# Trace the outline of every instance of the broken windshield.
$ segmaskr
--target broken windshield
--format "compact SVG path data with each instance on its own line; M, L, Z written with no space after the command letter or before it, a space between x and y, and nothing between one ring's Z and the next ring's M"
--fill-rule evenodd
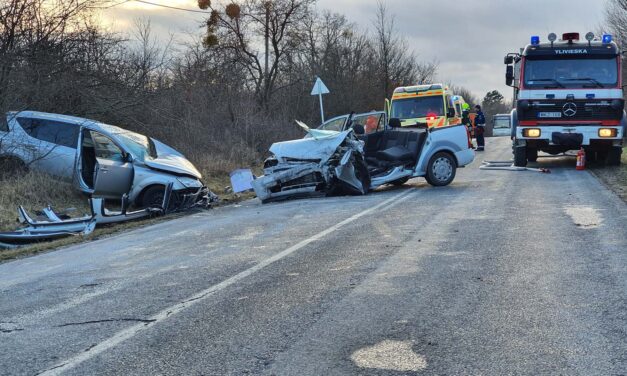
M429 97L420 97L404 99L397 99L393 100L391 110L391 118L408 119L420 118L430 116L442 116L444 113L444 104L442 96L433 96Z
M154 143L149 137L133 132L114 126L101 124L102 128L116 137L133 156L143 162L148 157L153 159L158 157L157 155Z

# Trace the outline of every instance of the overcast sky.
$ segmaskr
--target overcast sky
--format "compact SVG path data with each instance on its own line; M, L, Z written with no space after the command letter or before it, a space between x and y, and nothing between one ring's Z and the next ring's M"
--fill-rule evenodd
M513 52L528 43L530 35L539 35L544 41L549 32L561 33L575 31L582 34L602 28L606 0L385 0L390 13L395 17L397 30L407 38L410 47L424 60L439 62L438 81L447 82L467 87L479 97L483 97L488 90L497 89L507 97L511 97L511 89L504 85L504 72L503 57L508 52ZM104 22L114 30L120 31L129 30L136 18L150 18L156 34L165 39L171 33L179 42L192 34L202 34L201 23L206 15L166 9L132 1L102 12ZM331 10L345 15L363 30L371 30L376 8L376 0L318 0L318 8ZM197 10L197 0L151 0L151 2L176 6Z

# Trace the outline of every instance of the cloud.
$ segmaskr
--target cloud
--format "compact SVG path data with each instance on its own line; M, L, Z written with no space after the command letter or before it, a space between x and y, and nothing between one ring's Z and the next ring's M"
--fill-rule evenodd
M531 35L539 35L543 39L551 32L559 33L577 31L584 34L588 31L598 29L603 20L605 1L596 0L384 0L390 14L394 15L397 29L408 41L409 48L415 51L422 60L439 62L438 80L464 86L481 98L490 90L497 89L506 96L511 96L511 89L504 85L504 71L503 58L506 53L515 51L527 44ZM191 33L197 35L202 33L203 14L178 11L130 1L102 13L103 22L116 30L127 32L132 27L134 19L150 17L155 35L166 41L172 33L177 41L189 41ZM376 0L318 0L317 8L344 14L362 30L371 32L377 6ZM197 2L193 0L151 0L163 4L197 10Z

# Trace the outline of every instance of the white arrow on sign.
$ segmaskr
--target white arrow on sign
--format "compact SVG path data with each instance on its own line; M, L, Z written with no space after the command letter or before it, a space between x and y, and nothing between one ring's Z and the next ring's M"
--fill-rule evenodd
M322 123L324 123L324 113L323 106L322 95L331 93L330 92L329 90L326 86L320 78L321 77L317 77L317 78L311 93L312 96L318 95L319 97L320 106Z

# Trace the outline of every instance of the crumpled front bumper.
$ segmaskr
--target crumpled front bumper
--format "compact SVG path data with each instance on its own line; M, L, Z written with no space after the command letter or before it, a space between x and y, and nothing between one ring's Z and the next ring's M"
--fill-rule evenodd
M322 181L312 181L307 183L283 186L286 183L309 176L318 174L322 176L324 172L318 164L310 163L312 164L301 164L262 176L252 181L253 188L258 198L263 202L273 199L277 199L289 196L310 194L316 192L317 187Z
M165 192L171 196L166 200L170 202L165 205L166 212L182 211L197 207L200 208L208 208L211 204L219 201L218 196L211 191L205 185L197 189L192 188L169 192Z

